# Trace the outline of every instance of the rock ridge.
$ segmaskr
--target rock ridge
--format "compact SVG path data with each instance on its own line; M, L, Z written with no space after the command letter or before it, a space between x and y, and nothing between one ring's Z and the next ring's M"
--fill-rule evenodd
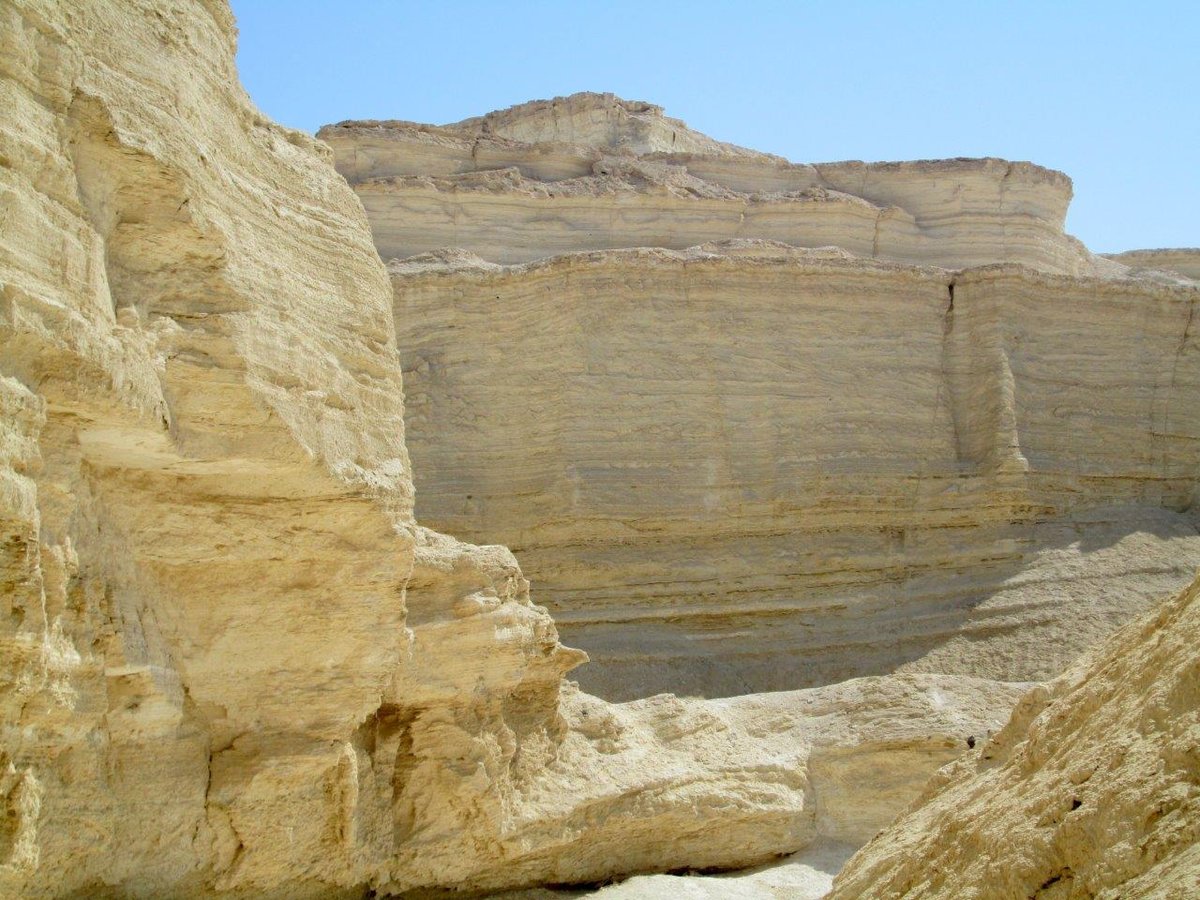
M1195 280L1200 279L1200 248L1162 248L1158 249L1134 250L1113 254L1104 254L1106 258L1134 268L1162 270Z
M1200 813L1197 796L1200 773L1195 741L1199 706L1195 634L1200 625L1200 582L1194 582L1174 600L1120 631L1060 677L1023 697L1006 727L939 772L909 809L853 857L835 880L831 900L864 897L978 898L997 896L1074 897L1188 897L1200 886Z
M462 246L494 262L520 262L567 251L649 245L681 249L710 240L737 238L777 239L799 246L841 245L860 255L956 268L1008 261L1074 274L1120 272L1120 267L1094 256L1062 230L1073 187L1067 175L1029 163L988 158L886 163L843 162L808 165L718 142L662 115L660 108L607 95L588 94L535 102L444 127L403 122L344 122L321 129L318 136L332 147L338 168L361 194L382 256L402 258L444 246ZM859 208L856 213L816 204L833 199Z

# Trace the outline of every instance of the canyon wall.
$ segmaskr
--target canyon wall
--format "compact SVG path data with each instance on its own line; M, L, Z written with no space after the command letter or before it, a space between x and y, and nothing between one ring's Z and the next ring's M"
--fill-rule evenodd
M940 674L877 678L769 697L704 702L658 697L614 707L562 681L585 655L562 646L509 549L467 544L416 523L391 288L358 201L311 137L268 123L241 92L234 67L234 24L227 6L214 0L48 2L4 0L0 4L0 89L9 112L0 127L0 599L0 894L28 897L328 897L595 881L644 870L745 865L799 849L824 835L859 844L912 800L927 774L966 749L965 736L997 728L1024 686Z
M1197 423L1193 285L1095 258L1061 231L1070 182L1034 166L993 161L804 167L698 135L652 106L599 95L528 105L450 126L343 126L326 133L373 216L394 215L375 240L414 253L452 233L458 246L382 265L362 206L319 141L267 122L237 85L232 14L218 0L0 0L0 210L0 599L0 893L28 897L339 897L588 884L640 872L745 867L826 842L856 848L908 808L905 861L875 868L876 841L851 867L842 885L903 879L925 864L924 819L984 764L974 755L919 797L930 774L974 746L1005 755L1001 787L1018 785L1031 765L1058 779L1055 748L1070 734L1143 734L1127 761L1087 753L1128 773L1081 800L1122 823L1144 806L1163 815L1142 825L1177 881L1187 877L1186 783L1192 593L1120 639L1130 647L1043 689L1032 685L1187 578L1200 557L1193 517ZM1091 871L1070 830L1011 883L1121 883ZM608 703L563 680L586 656L564 646L511 550L491 542L510 537L543 594L597 658L580 676L629 703ZM644 695L664 686L721 695L779 686L805 689L706 700ZM1125 852L1111 867L1127 882L1151 869ZM613 249L647 239L659 249Z
M381 254L417 254L389 262L421 516L437 527L474 539L501 540L514 550L568 640L596 662L577 674L585 688L617 700L665 690L714 696L791 688L895 671L952 671L1008 680L1046 679L1149 604L1180 590L1200 563L1193 505L1200 460L1200 362L1192 320L1200 292L1193 283L1095 257L1061 230L1071 190L1066 177L1025 163L979 160L806 166L712 141L648 105L590 94L523 105L450 126L346 122L320 131L364 202ZM905 244L888 229L912 224L914 240Z

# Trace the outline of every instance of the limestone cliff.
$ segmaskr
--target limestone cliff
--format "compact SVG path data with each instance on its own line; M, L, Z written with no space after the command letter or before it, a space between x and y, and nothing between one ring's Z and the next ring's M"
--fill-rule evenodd
M365 204L377 246L390 263L422 517L441 529L513 547L568 640L596 660L578 675L585 687L617 700L662 690L724 695L818 684L895 670L960 672L1008 680L1049 678L1127 618L1183 586L1200 563L1200 542L1190 510L1200 469L1200 362L1192 322L1200 291L1192 282L1094 256L1062 230L1071 188L1067 177L1026 163L981 160L803 165L712 140L647 104L594 93L531 103L446 126L350 121L320 131Z
M286 879L290 892L363 883L389 858L395 827L389 821L396 741L421 741L423 712L436 707L442 730L460 723L470 736L501 730L505 697L527 697L520 731L558 733L558 678L581 657L560 647L550 618L531 604L512 555L444 540L415 527L388 282L355 199L312 139L265 122L236 84L232 18L223 3L5 3L0 5L5 119L2 130L4 229L0 242L0 364L4 402L4 626L0 660L7 829L0 879L9 895L112 891L179 894L210 889L264 890ZM421 677L428 630L453 633L436 683ZM396 720L391 750L369 751L375 723ZM422 606L422 621L408 622L407 604ZM473 654L489 660L485 673L468 663Z
M855 849L902 812L909 855L882 874L870 845L841 886L908 877L928 864L924 816L948 803L934 787L914 806L930 774L974 745L988 748L937 782L957 792L995 768L998 814L1033 766L1054 789L1034 797L1061 841L1012 825L1028 852L1009 874L1012 886L1186 884L1193 831L1187 792L1195 678L1186 643L1195 591L1123 639L1130 647L1031 695L1001 730L1017 699L1142 608L1179 587L1200 561L1193 506L1200 425L1193 282L1096 258L1061 231L1071 184L1058 172L996 160L803 166L710 139L648 105L598 94L533 103L445 127L356 123L326 130L327 146L264 120L237 84L232 14L221 0L0 0L0 445L0 894L25 897L339 897L588 884L642 872L744 867L802 850ZM586 656L567 647L501 538L510 539L573 635L597 652L590 682L631 703L610 704L563 680ZM1108 869L1085 853L1075 828L1124 827L1143 808L1141 855L1113 840ZM1072 738L1118 778L1082 780L1055 754ZM649 694L662 685L729 695L772 686L807 689L706 700ZM1086 819L1054 818L1072 790L1081 794ZM369 229L386 253L432 251L383 267ZM405 447L405 380L417 481ZM946 813L975 810L976 793Z
M937 898L1191 898L1200 890L1200 663L1195 640L1200 631L1200 580L1161 609L1122 630L1063 676L1025 696L1005 729L938 774L914 806L852 858L836 880L831 900L858 898Z
M1093 256L1062 229L1072 189L1067 176L1029 163L984 159L875 163L799 164L713 140L662 114L661 108L604 94L580 94L535 102L442 127L403 122L342 122L318 133L334 150L338 167L363 198L383 258L404 257L446 246L461 247L493 262L517 263L568 251L650 246L681 250L700 243L733 239L774 239L802 247L839 246L859 256L952 267L1019 262L1053 272L1076 274L1115 271L1121 267Z
M562 683L583 654L565 649L507 548L466 544L417 525L402 419L403 391L389 278L372 245L362 207L317 141L264 121L237 85L232 15L217 0L3 0L0 4L0 87L8 113L0 125L0 599L0 893L32 897L322 897L591 881L651 869L744 865L800 848L826 834L859 843L906 805L928 773L966 748L964 736L997 727L1022 687L940 674L873 679L777 696L705 703L662 696L615 708Z
M473 539L500 539L513 548L568 639L597 662L578 675L585 687L617 700L661 690L724 695L823 683L896 669L963 672L1010 680L1050 678L1114 627L1184 585L1200 563L1200 543L1190 514L1200 462L1200 362L1193 319L1200 288L1148 278L1070 277L1003 265L956 271L861 260L847 254L744 241L673 251L645 249L572 254L517 266L498 266L461 252L440 252L391 263L396 319L409 393L409 446L416 463L420 515L436 526Z

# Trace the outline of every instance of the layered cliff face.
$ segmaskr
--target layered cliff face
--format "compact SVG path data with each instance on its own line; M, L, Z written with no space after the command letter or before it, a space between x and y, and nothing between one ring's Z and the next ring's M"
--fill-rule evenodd
M1169 248L1163 249L1134 250L1116 254L1106 254L1105 258L1132 268L1161 270L1195 280L1200 279L1200 248Z
M402 258L446 246L461 247L491 262L518 263L569 251L651 246L680 250L709 241L768 238L801 247L837 246L863 257L956 267L1005 262L1023 263L1054 272L1087 274L1120 268L1095 257L1061 230L1072 191L1067 176L1031 164L984 159L868 164L858 162L806 165L718 142L662 115L659 107L600 94L577 95L532 103L442 127L403 122L346 122L323 128L318 135L334 149L338 167L363 199L381 255Z
M975 898L1008 897L1186 898L1196 896L1200 886L1200 670L1195 641L1200 629L1200 585L1198 581L1161 609L1121 631L1061 677L1025 697L1004 730L937 774L913 807L853 857L837 879L830 899L915 897Z
M393 826L377 785L395 781L388 748L367 750L377 721L407 721L394 740L418 741L428 709L474 736L502 728L500 704L515 691L530 699L521 732L558 733L558 678L581 657L560 647L550 618L531 604L512 555L445 541L415 527L388 283L357 204L313 140L263 121L236 85L232 19L224 4L107 4L3 3L4 195L0 353L4 402L4 513L3 764L8 813L0 876L6 893L29 895L125 888L140 894L295 885L360 883L390 854ZM453 632L460 655L440 664L436 689L420 672L433 664L420 649L437 628ZM406 594L425 616L406 629ZM447 628L454 602L474 607ZM474 652L489 661L484 673L465 662Z
M515 548L567 635L596 661L579 676L587 687L619 699L663 689L726 695L894 671L957 672L1002 679L1048 679L1131 617L1187 584L1200 560L1194 515L1200 421L1193 401L1200 372L1192 327L1197 296L1186 252L1094 257L1061 231L1070 185L1057 173L992 160L888 165L801 166L706 139L648 105L589 95L531 104L442 128L401 123L345 123L322 131L365 204L377 244L392 275L423 516L460 534L497 536ZM1056 733L1021 771L1029 780L935 793L860 854L839 883L839 896L1056 896L1132 884L1185 893L1196 884L1186 810L1163 830L1135 824L1143 806L1173 809L1193 772L1174 759L1167 778L1151 752L1095 802L1109 842L1092 839L1090 818L1060 840L1012 806L1010 788L1046 810L1062 798L1041 796L1071 741ZM818 896L844 850L865 838L827 826L795 862L731 881L635 879L603 896ZM1093 691L1088 736L1129 734L1130 722L1095 708L1106 684L1147 684L1159 660L1138 658ZM1170 744L1187 731L1196 698L1184 695L1159 713ZM1044 695L1035 690L997 740L1020 733ZM1148 837L1110 868L1104 857L1131 833ZM892 748L844 778L861 786L893 754ZM1011 826L1019 836L1006 859L989 856ZM1177 646L1176 673L1191 665Z
M1198 291L1139 282L1065 279L1010 267L949 273L759 245L718 245L687 252L627 251L568 256L519 267L500 267L450 253L392 264L422 514L455 534L497 536L515 549L570 642L589 651L596 663L578 675L586 687L621 700L662 689L723 695L822 683L900 668L1019 680L1050 677L1143 605L1178 590L1200 563L1200 545L1189 517L1198 459L1200 361L1188 328Z
M838 861L915 801L931 772L998 731L997 748L1024 726L1002 723L1029 686L1182 580L1200 553L1188 512L1194 493L1197 372L1190 321L1197 289L1169 276L1126 277L1060 233L1070 185L1057 173L995 161L803 167L715 141L645 105L597 95L515 108L449 127L335 128L334 143L387 132L357 160L369 168L417 154L418 191L463 201L424 220L437 237L440 214L473 221L460 243L502 262L672 233L661 249L592 252L504 266L455 249L381 265L361 206L319 142L264 121L236 84L231 13L216 0L0 0L0 89L11 112L0 127L0 599L0 894L33 897L331 897L576 885L643 872L752 866L800 850ZM1190 661L1174 636L1155 649L1144 631L1125 634L1138 653L1107 680L1076 676L1018 705L1018 724L1045 698L1094 683L1087 736L1131 727L1098 699L1111 681L1155 711L1158 786L1136 787L1154 760L1140 757L1113 822L1144 800L1170 814L1145 826L1184 879L1188 815L1172 818L1189 763L1161 748L1184 746L1196 699L1181 687L1163 701L1148 686L1155 667L1186 687ZM661 695L613 705L562 679L585 655L563 647L510 549L490 543L509 534L571 629L602 658L592 682L621 697L667 685L728 695L763 686L811 688L704 701ZM469 544L418 524L404 428L401 358L407 367L421 516L489 544ZM763 221L798 243L854 243L863 214L873 230L868 259L770 242ZM1167 636L1189 627L1187 600L1156 624ZM751 231L732 235L721 218L740 204ZM493 160L519 171L449 180ZM588 223L623 204L632 215L598 231ZM957 273L912 262L1000 264ZM512 221L511 241L494 242L494 221ZM397 241L422 233L401 216Z
M318 143L263 120L236 85L231 14L221 2L0 2L0 86L11 113L0 127L3 232L0 236L0 594L7 610L0 637L0 892L10 896L357 896L422 888L483 889L598 880L638 871L751 864L824 838L859 844L913 798L927 774L965 749L965 736L997 728L1022 686L937 675L874 679L781 695L704 703L661 697L614 707L562 683L584 655L565 648L507 548L466 544L416 524L402 418L402 385L391 291L359 204Z

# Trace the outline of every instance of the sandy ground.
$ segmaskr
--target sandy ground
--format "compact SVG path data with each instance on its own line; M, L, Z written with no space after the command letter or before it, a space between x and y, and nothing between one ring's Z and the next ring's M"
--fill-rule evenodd
M818 842L791 856L761 867L713 875L673 875L665 874L638 876L595 890L567 891L536 890L494 895L505 900L544 900L591 897L601 900L730 900L819 900L829 891L833 877L856 849L846 843Z

